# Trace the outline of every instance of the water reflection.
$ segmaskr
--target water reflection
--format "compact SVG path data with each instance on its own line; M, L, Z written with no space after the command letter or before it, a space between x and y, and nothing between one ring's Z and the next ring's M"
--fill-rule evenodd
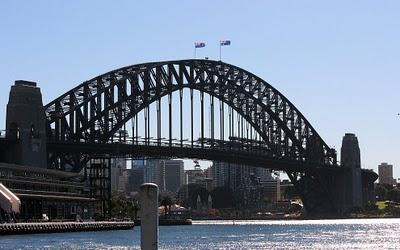
M197 221L191 226L169 226L160 228L160 249L287 249L396 249L400 249L400 219L348 219L344 220L319 220L297 221ZM42 234L34 235L0 236L0 249L140 249L140 228L136 226L133 230L74 233Z

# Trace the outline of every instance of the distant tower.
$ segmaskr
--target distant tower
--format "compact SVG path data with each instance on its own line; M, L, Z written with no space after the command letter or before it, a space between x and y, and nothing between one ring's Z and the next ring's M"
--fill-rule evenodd
M386 163L381 163L378 167L379 179L379 183L382 184L394 185L396 182L394 178L393 180L393 165Z
M360 151L357 137L351 133L346 133L342 140L341 155L341 167L345 168L344 183L344 194L345 210L357 207L358 208L362 208L362 187L361 170Z
M7 138L12 140L15 139L19 141L7 152L7 161L11 163L46 168L47 164L46 137L46 119L40 90L35 82L33 82L18 80L11 89L7 106L6 124Z

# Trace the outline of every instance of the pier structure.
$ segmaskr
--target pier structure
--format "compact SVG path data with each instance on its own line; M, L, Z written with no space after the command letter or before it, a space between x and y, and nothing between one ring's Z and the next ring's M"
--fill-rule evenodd
M103 221L101 222L52 222L30 223L20 223L0 224L0 235L28 234L51 233L76 232L87 231L93 231L116 230L128 230L134 227L134 222L107 222Z

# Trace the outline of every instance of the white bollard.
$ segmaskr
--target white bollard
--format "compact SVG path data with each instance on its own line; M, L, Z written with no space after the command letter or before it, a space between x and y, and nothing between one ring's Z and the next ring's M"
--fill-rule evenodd
M158 250L158 186L153 183L143 183L140 188L141 222L141 250Z

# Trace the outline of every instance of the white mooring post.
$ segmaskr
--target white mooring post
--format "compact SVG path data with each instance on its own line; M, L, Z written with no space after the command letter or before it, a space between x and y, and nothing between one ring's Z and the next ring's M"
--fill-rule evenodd
M143 183L140 188L141 222L141 250L158 250L158 186L153 183Z

